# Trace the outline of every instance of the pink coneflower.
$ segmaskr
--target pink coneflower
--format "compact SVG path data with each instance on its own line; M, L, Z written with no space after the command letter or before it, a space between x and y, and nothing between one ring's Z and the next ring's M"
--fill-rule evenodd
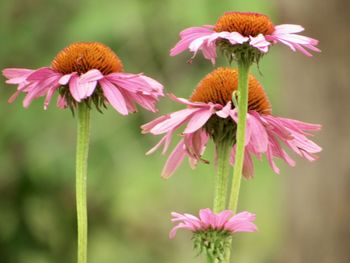
M220 45L227 54L231 56L233 54L238 57L240 52L246 52L249 46L254 48L249 52L259 51L254 55L257 61L260 55L268 52L269 46L278 42L286 45L294 51L299 51L308 56L312 56L307 49L317 52L321 51L316 47L318 44L318 40L304 36L296 34L304 30L303 26L288 24L284 24L275 26L271 21L268 16L256 13L232 12L227 12L220 17L214 26L210 25L199 27L191 27L184 30L180 33L181 39L171 51L169 55L174 56L182 52L187 49L194 53L193 58L200 49L205 57L215 63L216 55L216 46Z
M169 238L174 238L178 229L186 229L191 231L194 235L193 239L195 248L197 248L200 252L204 250L212 257L221 260L224 256L225 250L229 245L231 235L238 232L257 232L257 227L253 222L256 217L254 213L244 212L239 213L233 216L233 212L229 210L225 210L217 214L211 211L208 207L207 209L201 209L199 213L199 218L190 214L180 214L175 212L171 213L172 217L172 222L179 223L170 230Z
M34 98L45 96L44 107L46 110L54 93L58 91L59 95L57 103L58 107L63 108L68 106L74 109L78 103L85 102L90 106L91 102L95 104L98 109L106 106L105 102L110 103L117 111L123 115L136 111L135 103L152 112L156 111L155 105L159 96L163 96L163 86L156 81L142 74L138 74L124 73L122 62L114 52L108 47L100 43L94 42L90 43L74 43L70 45L57 54L50 67L45 67L34 70L17 68L8 68L3 70L3 75L8 79L5 83L18 85L17 91L13 94L9 100L10 103L14 101L21 92L26 93L23 103L23 107L28 107Z
M203 161L202 156L209 138L213 139L216 144L223 140L229 140L232 145L231 164L233 164L235 152L235 136L237 124L237 110L231 102L232 94L237 88L237 71L229 68L219 68L206 76L197 86L189 100L170 95L171 99L187 106L185 109L162 116L142 126L143 133L151 133L155 135L165 134L158 144L147 153L152 153L164 144L163 153L168 149L173 135L181 126L186 125L182 134L182 138L170 155L161 175L166 178L170 177L179 166L183 160L187 156L193 168L199 161ZM274 172L279 173L279 169L274 162L274 158L280 158L291 166L295 164L280 144L282 142L290 149L300 156L310 161L318 159L315 154L321 151L320 147L306 137L311 136L310 131L320 131L320 125L301 122L296 120L272 116L270 103L261 85L251 74L249 80L248 112L245 154L243 170L243 175L247 178L251 178L254 173L252 154L261 159L264 153Z

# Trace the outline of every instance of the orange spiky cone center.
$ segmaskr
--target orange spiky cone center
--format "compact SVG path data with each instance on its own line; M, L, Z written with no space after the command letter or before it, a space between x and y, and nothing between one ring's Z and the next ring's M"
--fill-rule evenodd
M226 68L218 68L212 72L207 75L198 85L190 97L190 101L195 102L202 102L207 103L211 102L220 104L224 106L229 102L232 101L232 96L233 92L237 90L238 84L238 71L234 69ZM263 88L253 75L249 75L248 107L248 110L252 110L256 111L261 114L271 114L271 106L267 96Z
M117 55L108 47L101 43L95 42L78 42L70 45L58 53L52 62L52 68L58 72L65 74L69 74L73 72L77 72L79 74L83 74L93 69L97 69L98 70L105 75L115 72L119 72L123 71L123 65L121 61Z
M237 32L246 37L251 36L255 37L260 34L269 35L273 33L275 29L274 25L271 21L268 16L261 14L255 13L233 12L228 12L221 16L218 20L214 28L214 31L219 32L225 31L230 32Z

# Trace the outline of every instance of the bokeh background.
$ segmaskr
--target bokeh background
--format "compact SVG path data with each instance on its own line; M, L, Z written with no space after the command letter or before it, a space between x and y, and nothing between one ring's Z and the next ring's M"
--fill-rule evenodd
M350 214L349 210L350 188L349 166L350 148L348 115L350 111L348 82L349 72L348 52L349 34L349 0L322 1L252 0L248 1L186 0L85 0L0 0L0 68L11 67L36 68L49 65L58 51L74 41L100 41L111 47L123 61L126 71L135 73L143 72L165 84L166 91L187 98L201 78L214 68L199 55L191 66L185 63L191 54L185 53L174 58L168 56L169 49L178 41L178 34L183 28L196 25L213 24L224 11L232 10L261 12L269 15L276 24L288 23L301 24L307 29L305 34L319 39L322 52L311 59L280 46L273 47L260 64L261 75L254 69L257 77L263 84L272 102L273 114L323 124L323 131L313 138L324 148L319 161L312 163L297 158L297 167L291 168L281 163L281 175L272 174L265 161L256 163L256 177L251 181L243 181L239 208L257 213L258 232L254 234L237 234L234 239L233 257L237 263L266 262L309 263L350 262ZM193 172L185 162L170 180L160 179L161 168L167 158L158 153L145 157L145 153L159 138L140 134L140 125L158 116L141 109L138 113L123 117L110 108L103 114L93 112L88 178L89 230L89 262L156 263L203 262L204 257L196 257L192 249L191 234L180 232L175 240L168 240L170 211L197 213L199 208L210 207L212 203L214 166L202 164ZM0 263L41 263L76 262L76 230L74 160L76 123L69 110L58 110L53 103L47 111L43 111L41 100L34 101L29 109L22 109L21 98L11 105L7 105L7 99L15 90L14 86L5 85L3 77L0 86ZM177 110L179 106L165 98L158 104L161 113ZM212 160L213 145L209 145L205 158ZM227 65L224 59L219 58L217 65Z

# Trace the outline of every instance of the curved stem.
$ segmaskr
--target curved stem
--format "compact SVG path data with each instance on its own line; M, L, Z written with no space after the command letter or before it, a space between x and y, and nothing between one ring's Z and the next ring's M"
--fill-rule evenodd
M239 195L243 167L244 157L245 139L246 125L248 105L248 80L250 64L249 62L240 61L238 64L238 120L236 136L236 149L234 169L232 184L230 199L228 208L235 213L237 212L238 199Z
M240 60L238 63L238 119L236 137L236 149L234 169L233 177L232 181L231 192L229 202L228 209L233 211L234 215L237 213L238 201L242 176L243 165L244 161L245 137L246 129L246 125L248 106L248 85L249 69L252 63L249 61ZM231 249L227 249L226 254L225 260L224 262L228 263L230 260Z
M78 236L78 244L77 263L87 263L87 235L88 231L87 214L86 188L87 184L87 170L88 150L89 146L90 126L90 110L85 103L80 103L78 106L77 131L76 163L76 198L77 214Z
M217 174L215 179L214 202L213 209L214 213L220 212L226 208L226 201L228 188L229 170L229 165L230 151L232 146L230 140L224 140L216 144L217 156Z

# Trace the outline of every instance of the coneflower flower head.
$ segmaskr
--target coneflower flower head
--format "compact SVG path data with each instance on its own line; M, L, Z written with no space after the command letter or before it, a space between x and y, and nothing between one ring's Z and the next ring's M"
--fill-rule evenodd
M238 74L237 70L226 68L218 68L206 76L197 86L189 100L170 95L171 99L187 106L187 108L158 118L142 126L143 133L151 133L155 135L165 134L158 144L147 153L152 153L164 144L163 153L168 150L173 134L183 125L187 124L182 134L182 138L168 158L162 174L166 178L172 175L182 162L185 157L189 157L190 164L193 169L199 161L208 162L202 158L208 139L212 138L216 145L223 140L229 140L232 146L231 163L234 164L236 130L238 119L238 112L231 100L233 92L237 90ZM293 167L294 162L280 144L282 142L295 153L311 161L317 159L315 154L321 151L320 147L306 137L312 135L308 132L320 130L320 125L311 124L289 119L278 117L271 115L271 106L262 86L251 74L249 78L247 126L243 175L247 178L251 178L254 173L252 155L254 155L259 159L265 154L273 170L279 174L279 169L274 162L274 158L280 158Z
M171 51L169 55L174 56L182 52L187 49L194 53L193 58L200 49L205 58L211 60L214 65L216 56L216 47L219 46L222 51L228 58L230 62L234 59L252 62L259 62L261 56L268 52L270 46L279 42L288 46L294 51L298 50L308 56L313 56L306 50L309 49L316 52L321 52L317 47L318 41L314 39L296 34L303 31L305 29L298 25L285 24L275 26L268 16L259 13L243 12L227 12L220 17L215 25L208 25L201 27L193 27L183 30L180 34L181 39Z
M213 103L233 108L236 106L231 104L232 98L232 94L237 91L238 83L238 71L230 68L220 68L207 75L204 79L202 79L188 100L192 102ZM216 143L218 143L223 140L231 140L233 145L235 138L235 134L237 125L231 118L223 118L217 115L212 115L204 126L206 131ZM271 114L271 106L267 96L264 90L257 80L251 74L249 77L249 87L248 92L249 94L248 109L263 115Z
M136 111L134 103L136 103L148 110L155 112L156 108L155 105L159 96L163 96L163 86L156 81L141 74L132 74L123 72L123 64L117 55L108 47L103 44L96 42L78 42L70 45L59 52L53 60L50 67L45 67L35 70L26 69L10 68L3 70L3 74L9 80L5 81L10 84L18 84L17 92L8 101L13 102L21 92L27 93L23 103L23 107L28 107L33 99L43 96L46 96L43 108L47 108L54 93L58 90L59 94L57 103L58 107L63 108L69 106L72 110L81 102L85 103L90 107L92 102L100 112L102 107L106 107L106 102L110 103L119 113L126 115L130 112Z
M208 207L207 209L201 209L199 213L199 217L189 214L182 214L174 212L172 214L172 222L178 223L171 231L169 235L170 238L174 238L178 229L185 229L190 230L193 234L194 248L200 253L205 252L212 258L220 261L224 259L225 253L230 245L230 239L233 234L240 232L257 232L257 227L253 222L256 218L255 214L247 212L243 212L233 215L233 212L229 210L225 210L217 214L211 211Z

